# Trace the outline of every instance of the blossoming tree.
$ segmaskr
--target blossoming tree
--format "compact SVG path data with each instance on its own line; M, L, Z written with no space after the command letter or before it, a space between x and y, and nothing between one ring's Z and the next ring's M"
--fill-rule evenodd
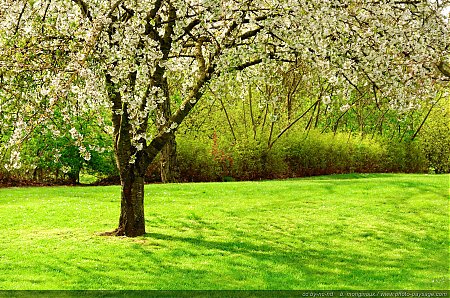
M139 236L145 233L144 206L144 174L148 166L201 98L207 85L226 78L232 79L234 73L245 69L251 73L253 65L260 64L302 62L312 66L343 98L351 90L356 91L363 86L370 86L376 103L389 105L399 110L414 108L423 100L432 100L449 78L448 55L448 23L442 13L447 5L441 1L399 0L364 1L354 0L148 0L141 1L121 0L26 0L22 1L0 0L0 129L4 132L2 149L9 157L11 167L20 167L20 144L34 128L50 122L56 110L69 120L79 109L92 111L107 109L111 110L115 153L122 184L120 224L111 235ZM169 83L173 76L182 77L182 101L171 114L168 110L171 98ZM84 158L89 160L91 148L83 142L83 135L74 127L69 131ZM350 101L342 105L341 111L348 109L354 104ZM259 73L253 70L253 76L258 77ZM100 118L99 125L106 125Z

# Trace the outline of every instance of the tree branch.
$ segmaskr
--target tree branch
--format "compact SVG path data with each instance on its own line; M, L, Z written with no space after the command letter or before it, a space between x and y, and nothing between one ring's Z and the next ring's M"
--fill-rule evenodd
M176 42L180 40L186 35L191 35L190 33L197 25L201 23L202 22L198 19L194 19L194 20L190 22L187 26L183 28L183 32L185 32L174 41Z
M437 64L437 67L442 74L450 78L450 65L442 60L442 61L439 62L439 64Z
M74 2L79 6L84 17L88 18L90 22L91 20L92 22L92 15L88 8L88 5L82 0L71 0Z
M199 77L187 96L178 109L169 120L166 125L161 128L159 134L153 138L153 140L145 147L145 155L146 163L149 164L163 148L173 132L182 122L200 99L203 94L202 89L211 78L211 76L215 69L213 65L207 67L202 52L202 43L198 42L196 49L196 55L199 65Z
M171 134L173 133L171 128L174 125L179 126L185 118L193 108L201 97L202 95L201 88L210 80L210 75L205 73L198 80L196 85L192 89L188 96L183 102L176 112L173 115L168 122L160 131L158 135L154 137L152 141L148 145L145 150L146 159L146 163L149 164L156 156L162 149L168 140Z
M269 143L269 149L271 149L276 141L282 137L286 131L287 131L296 123L301 119L314 107L321 101L319 100L317 100L305 111L293 121L284 128L276 137L273 141Z
M17 34L18 31L20 26L21 19L22 17L28 2L26 1L19 15L17 23L15 29L15 33L13 34Z
M242 34L238 37L238 39L243 40L245 40L255 36L263 29L263 27L259 27L259 28L249 31L246 32Z
M260 58L254 60L252 60L239 65L235 66L229 69L232 71L240 71L248 67L259 64L260 63L264 60Z

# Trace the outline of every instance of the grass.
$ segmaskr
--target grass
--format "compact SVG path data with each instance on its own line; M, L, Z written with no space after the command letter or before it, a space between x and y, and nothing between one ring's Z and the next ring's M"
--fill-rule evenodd
M341 175L282 181L146 185L146 215L148 235L134 238L96 236L96 232L113 230L118 221L120 204L118 187L64 187L0 189L0 290L13 289L240 289L449 289L449 175Z

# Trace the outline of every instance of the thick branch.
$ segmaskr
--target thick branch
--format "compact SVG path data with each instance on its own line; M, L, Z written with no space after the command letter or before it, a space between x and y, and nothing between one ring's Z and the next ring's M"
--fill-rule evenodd
M28 2L25 2L23 7L19 15L15 30L15 33L13 34L17 34L17 32L18 32L21 20L22 17Z
M111 7L109 11L108 12L107 17L111 17L114 12L119 6L120 5L125 1L123 0L117 0Z
M183 32L185 32L175 40L178 41L182 39L185 35L191 35L191 31L199 24L202 22L198 19L194 19L193 21L189 23L186 27L183 28Z
M445 75L445 76L450 78L450 65L447 63L443 61L441 61L437 66L441 73Z
M165 127L161 129L159 133L151 142L147 147L145 152L146 156L147 164L149 164L156 156L164 146L173 132L172 131L171 127L180 125L202 96L202 87L210 80L213 69L211 66L209 69L204 72L202 72L195 85L191 90L188 97L186 98L178 109L173 115L165 126Z
M91 13L88 8L88 5L82 0L71 0L74 2L79 6L84 17L88 18L91 22L92 21L92 17Z
M259 28L249 31L246 32L242 34L238 37L238 39L243 40L245 40L255 36L263 29L263 27L259 27Z
M144 153L144 167L150 164L162 149L172 135L174 130L179 126L200 99L203 93L202 89L211 78L211 76L214 70L214 66L207 67L202 50L202 43L201 41L196 44L196 50L195 54L199 65L199 75L195 84L190 91L187 97L178 109L169 120L165 126L159 128L159 133L146 147Z
M233 67L229 70L235 70L240 71L248 67L259 64L260 63L264 60L260 58L257 59L253 60L252 60L236 66Z
M145 35L150 35L151 38L156 41L161 42L162 38L159 34L156 28L161 25L161 23L160 17L157 23L156 21L154 26L152 23L158 15L158 11L159 11L162 5L163 0L157 0L155 3L153 8L149 13L146 18L146 22Z

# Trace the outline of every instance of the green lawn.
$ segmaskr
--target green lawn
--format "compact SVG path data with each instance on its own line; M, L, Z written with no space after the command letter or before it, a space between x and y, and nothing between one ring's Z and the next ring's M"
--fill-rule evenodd
M148 234L144 237L132 238L96 236L96 233L114 229L118 221L120 187L64 187L0 189L0 289L393 289L449 289L449 175L342 175L280 181L154 185L146 185L146 217Z

